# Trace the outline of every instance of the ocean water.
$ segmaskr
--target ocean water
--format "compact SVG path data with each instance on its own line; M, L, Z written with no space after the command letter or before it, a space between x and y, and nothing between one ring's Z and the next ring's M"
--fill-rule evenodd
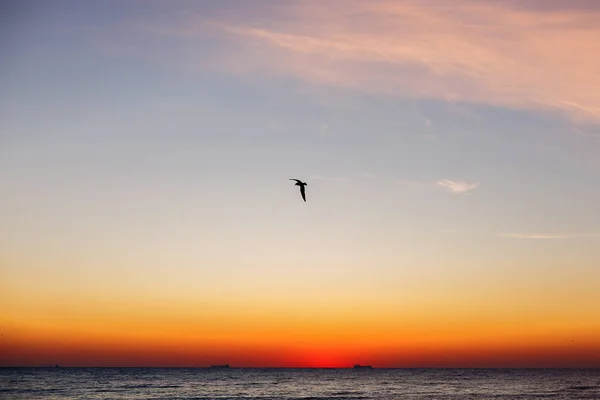
M178 399L182 400L201 399L382 399L451 399L455 400L478 399L563 399L568 400L587 399L600 400L600 370L538 369L383 369L363 370L341 369L242 369L232 368L224 370L173 368L0 368L0 399Z

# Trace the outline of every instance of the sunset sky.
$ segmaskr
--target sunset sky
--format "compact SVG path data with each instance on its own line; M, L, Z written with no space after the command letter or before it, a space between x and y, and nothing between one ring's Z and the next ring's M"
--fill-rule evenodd
M41 1L3 1L0 15L0 366L44 365L97 366L272 366L345 367L359 363L382 367L600 367L600 2L595 0L399 0ZM308 182L306 204L289 177Z

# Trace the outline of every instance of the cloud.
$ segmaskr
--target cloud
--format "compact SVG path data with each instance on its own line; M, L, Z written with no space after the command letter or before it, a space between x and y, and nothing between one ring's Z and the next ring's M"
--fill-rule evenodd
M500 234L497 236L509 238L524 239L565 239L573 237L570 235L560 235L538 234L531 234L511 233L502 233L504 234Z
M589 12L596 12L600 11L600 3L596 0L572 0L568 1L560 0L491 0L498 2L505 2L515 7L527 9L534 11L546 12L549 11L573 10Z
M359 176L364 179L372 180L376 179L376 175L368 172L362 172L364 173L360 173Z
M426 188L430 189L438 187L441 187L448 191L458 194L467 193L472 191L476 189L480 184L479 182L473 183L469 183L462 181L455 181L447 179L443 179L435 182L426 182L407 180L396 180L395 183L400 185L418 188Z
M599 234L533 234L511 233L502 233L497 235L500 237L520 239L560 239L583 238L599 238L600 236Z
M469 183L461 181L454 181L445 179L435 182L440 186L452 192L457 194L470 192L477 188L481 183Z
M346 177L334 177L316 176L312 176L311 178L315 180L327 181L332 182L346 182L350 181L350 179Z
M332 0L328 1L307 0L300 2L257 2L255 9L245 7L224 9L217 13L198 13L174 28L154 30L169 34L214 41L213 54L207 54L189 46L191 58L196 51L198 66L241 75L254 79L262 74L294 77L308 83L349 88L375 95L441 99L460 102L474 102L512 108L560 111L579 121L600 123L600 50L597 33L600 28L600 9L596 3L582 1L569 6L558 6L564 2L529 1L521 2L461 0L453 1Z

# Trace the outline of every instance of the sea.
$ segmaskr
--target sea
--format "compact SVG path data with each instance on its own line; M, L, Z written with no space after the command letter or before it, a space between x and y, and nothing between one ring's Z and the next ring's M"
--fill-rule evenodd
M240 399L246 400L263 399L298 399L307 400L330 399L395 399L399 400L444 399L450 400L485 399L561 399L568 400L587 399L600 400L600 369L375 369L369 370L339 369L252 369L238 368L220 369L198 368L0 368L0 399L20 399L166 399L175 400Z

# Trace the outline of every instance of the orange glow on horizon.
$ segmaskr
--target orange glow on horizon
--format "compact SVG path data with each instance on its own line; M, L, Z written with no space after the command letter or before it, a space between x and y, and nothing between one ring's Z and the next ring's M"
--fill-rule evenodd
M296 341L274 340L270 343L249 338L245 340L195 340L188 338L169 337L159 338L119 338L105 339L92 335L59 335L13 331L3 335L0 345L0 366L37 366L58 364L68 366L133 366L200 367L226 363L239 367L350 367L355 364L367 364L380 367L600 367L600 341L591 334L579 336L573 339L556 337L520 339L510 339L489 341L484 338L477 338L460 343L440 340L427 343L408 337L393 346L373 338L353 344L345 341L337 343L331 340L320 340Z

